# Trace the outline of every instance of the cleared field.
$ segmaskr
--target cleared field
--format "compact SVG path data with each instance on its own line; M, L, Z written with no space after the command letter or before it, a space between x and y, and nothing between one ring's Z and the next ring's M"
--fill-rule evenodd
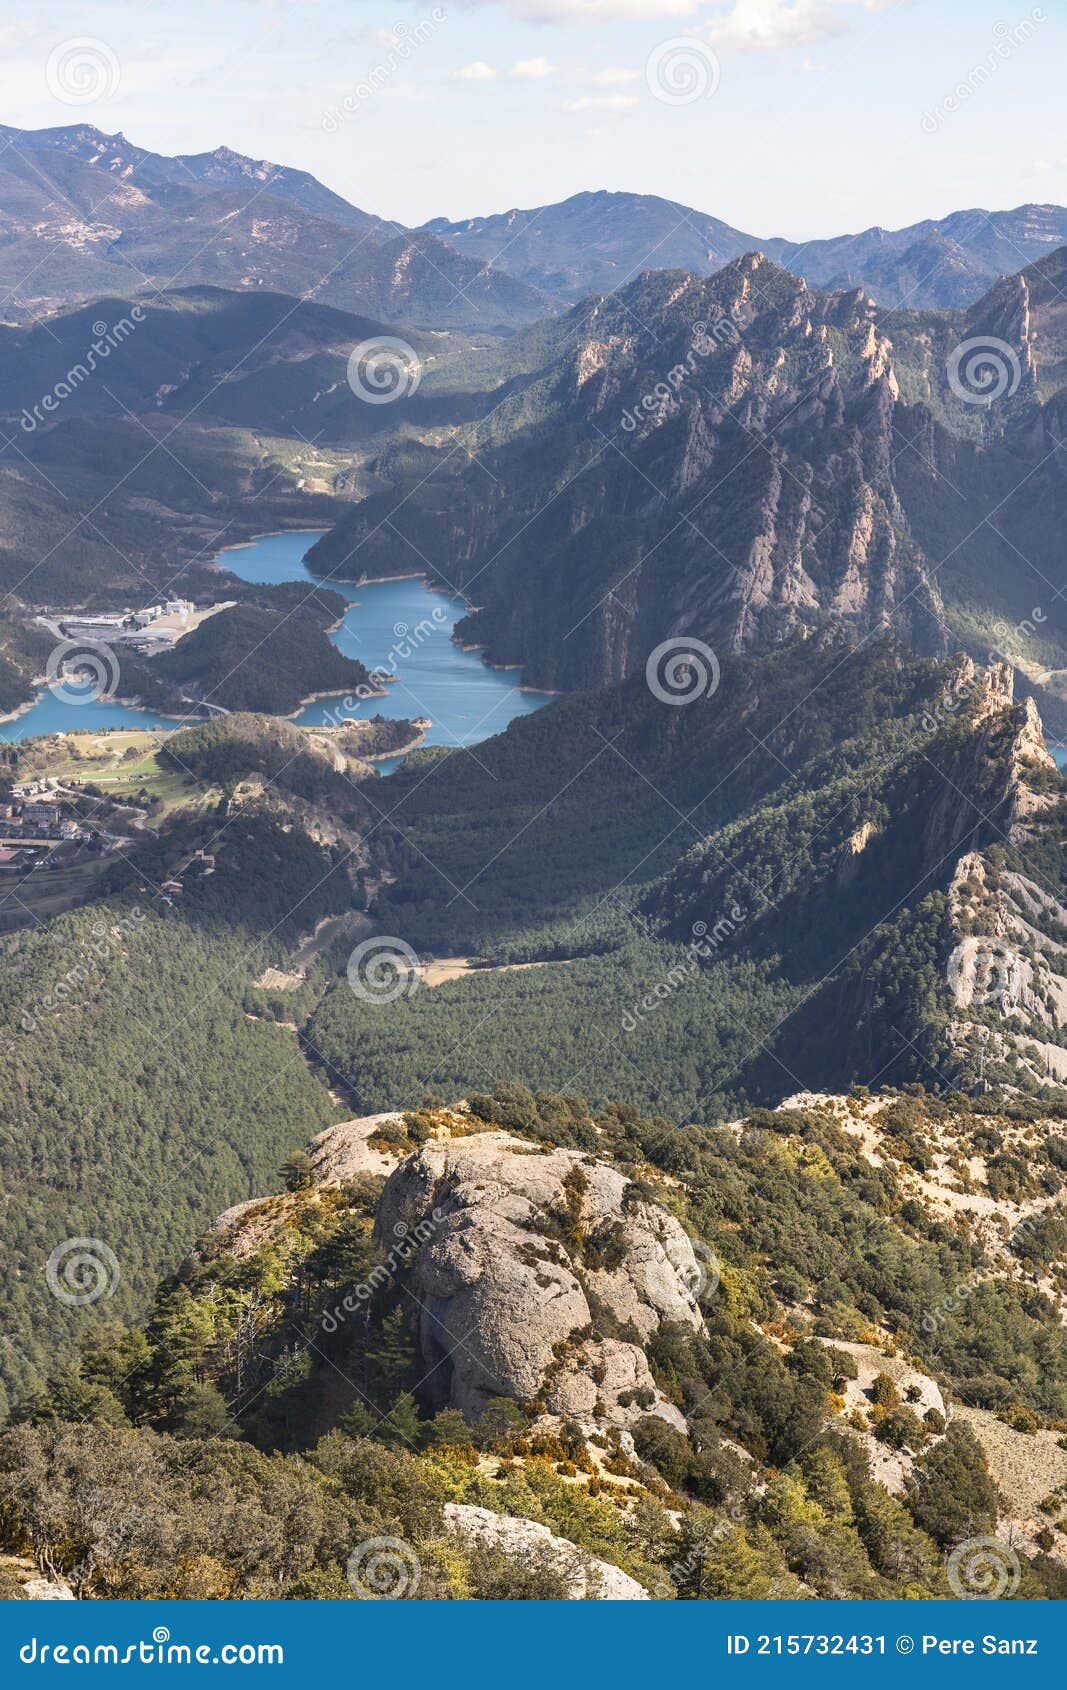
M85 732L58 736L40 744L28 759L34 773L54 778L63 786L95 785L118 801L135 800L142 793L160 801L164 812L210 800L218 794L206 788L192 776L161 763L158 753L169 735L156 730L123 729L105 733Z

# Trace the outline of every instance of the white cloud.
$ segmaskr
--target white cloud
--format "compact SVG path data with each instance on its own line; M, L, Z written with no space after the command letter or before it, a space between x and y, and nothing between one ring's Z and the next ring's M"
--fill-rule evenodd
M564 102L562 110L574 113L586 111L617 111L632 108L639 103L637 97L619 94L599 96L584 96Z
M853 11L860 0L735 0L727 14L712 21L707 38L715 45L753 51L770 51L822 41L848 27L848 11Z
M452 80L463 82L487 82L495 80L499 72L493 67L484 61L478 60L458 69L453 73Z
M742 50L771 51L818 42L852 27L864 13L874 13L901 4L903 0L495 0L520 17L529 21L569 24L681 19L694 20L706 28L709 41Z
M708 0L504 0L511 10L532 21L599 23L693 16L706 7Z
M639 70L622 67L608 67L596 73L592 79L594 84L602 87L621 86L640 81L642 74Z
M520 80L537 80L549 77L555 74L555 68L547 58L543 56L520 60L510 70L509 74L512 78Z

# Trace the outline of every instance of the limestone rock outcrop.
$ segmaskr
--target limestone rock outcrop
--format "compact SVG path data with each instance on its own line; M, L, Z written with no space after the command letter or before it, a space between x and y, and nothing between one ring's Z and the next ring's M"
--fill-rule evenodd
M410 1287L420 1306L419 1335L429 1391L438 1405L452 1404L473 1419L494 1396L541 1404L549 1412L627 1429L644 1413L656 1413L683 1431L683 1417L657 1390L643 1347L662 1321L683 1322L699 1332L704 1328L699 1299L714 1279L714 1265L665 1209L643 1198L621 1172L573 1149L544 1149L500 1130L427 1143L398 1167L385 1185L376 1230L381 1246L414 1234L421 1242L411 1268Z
M504 1515L473 1505L446 1503L444 1509L446 1530L468 1544L483 1544L517 1557L528 1558L531 1554L544 1556L547 1564L568 1581L568 1600L649 1600L649 1593L633 1578L614 1565L586 1555L570 1542L554 1535L545 1525L524 1518Z

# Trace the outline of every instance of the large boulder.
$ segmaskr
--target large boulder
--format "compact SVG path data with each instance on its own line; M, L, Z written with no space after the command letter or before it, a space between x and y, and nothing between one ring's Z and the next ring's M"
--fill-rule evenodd
M679 1223L661 1207L644 1199L620 1171L572 1149L546 1149L497 1130L427 1144L399 1165L386 1184L378 1211L377 1237L386 1252L404 1239L411 1264L409 1286L420 1308L420 1343L431 1399L476 1418L493 1396L541 1403L548 1412L628 1428L645 1413L656 1413L683 1431L683 1418L655 1387L644 1346L663 1320L705 1329L698 1299L709 1282L708 1267Z

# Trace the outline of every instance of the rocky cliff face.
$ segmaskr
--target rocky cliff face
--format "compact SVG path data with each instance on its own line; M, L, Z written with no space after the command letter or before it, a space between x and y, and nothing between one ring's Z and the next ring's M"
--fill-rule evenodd
M1067 493L1052 441L1063 366L1057 278L1067 263L1052 259L1001 285L969 313L898 313L885 320L863 290L821 294L758 254L748 254L707 279L683 272L655 272L520 337L508 347L507 386L483 422L435 436L436 456L387 453L377 467L390 488L366 501L311 553L311 567L359 578L421 563L469 594L478 608L459 629L494 662L523 665L529 682L567 690L601 684L642 667L650 651L667 637L697 637L720 652L769 646L793 634L833 626L856 640L891 627L923 654L1002 644L1012 657L1067 655L1067 624L1055 589L1063 579L1055 513L1067 514ZM987 402L988 367L953 358L962 343L992 338L1004 348L1003 407ZM1016 490L1036 474L1047 515ZM1054 591L1039 592L1028 564Z
M544 1150L500 1131L428 1143L390 1176L379 1207L375 1236L384 1246L421 1228L428 1232L413 1267L411 1289L420 1309L419 1338L430 1397L440 1406L451 1404L474 1420L494 1396L539 1403L551 1414L626 1428L649 1412L684 1430L682 1418L652 1381L644 1346L663 1321L682 1322L696 1332L704 1331L698 1296L708 1281L708 1268L677 1221L657 1205L642 1199L619 1170L571 1150Z

